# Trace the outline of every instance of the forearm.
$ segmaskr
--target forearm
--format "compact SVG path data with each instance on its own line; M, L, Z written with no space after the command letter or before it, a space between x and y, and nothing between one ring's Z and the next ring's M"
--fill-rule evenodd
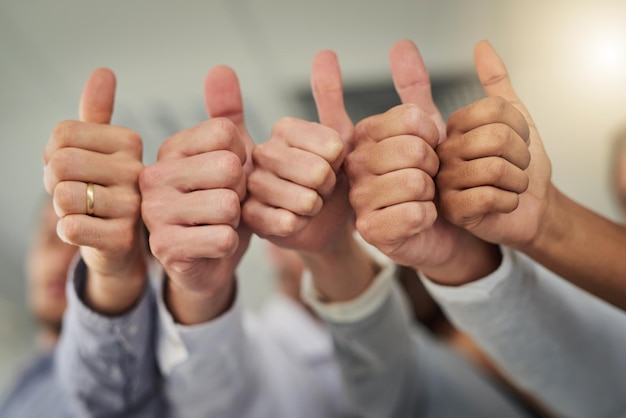
M208 322L216 318L225 312L231 307L234 296L234 279L229 280L223 285L209 292L205 293L185 288L179 285L174 281L170 279L166 279L166 283L164 287L164 294L165 302L169 311L176 322L185 325L194 325Z
M626 227L616 224L573 201L552 186L551 189L548 209L543 223L543 227L535 240L528 245L520 249L538 262L580 287L622 309L626 309L626 287L624 283L626 276L626 259L623 255L623 251L626 246Z
M145 288L134 307L124 315L113 317L105 317L91 310L84 302L86 267L80 262L74 272L74 277L68 284L68 308L65 314L63 331L56 354L56 371L63 391L67 394L71 408L79 416L159 416L160 401L160 381L154 355L154 302L150 288Z
M367 289L381 268L349 232L336 241L331 251L320 253L300 253L307 268L311 273L317 290L325 301L347 301L355 298Z
M497 269L501 262L502 258L499 247L497 245L486 242L466 231L459 229L457 235L453 249L449 252L449 256L441 263L434 265L421 265L413 266L415 270L420 271L432 280L437 283L449 286L459 286L471 282L488 275ZM458 228L449 224L448 228L452 228L456 229Z
M87 281L85 285L84 298L86 305L95 312L107 316L119 316L131 310L137 303L146 287L146 263L144 257L139 257L130 267L128 271L112 277L89 269L87 273Z

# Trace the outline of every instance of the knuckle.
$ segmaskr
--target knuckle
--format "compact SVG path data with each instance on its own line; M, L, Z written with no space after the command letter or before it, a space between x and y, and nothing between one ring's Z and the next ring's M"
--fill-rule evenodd
M292 133L293 126L297 124L298 120L292 117L283 117L276 122L272 128L271 134L271 138L275 138L275 137L279 138L287 136Z
M124 169L122 170L124 174L123 179L125 184L130 184L134 185L138 184L142 171L144 167L142 163L138 160L132 159L132 160L124 162Z
M58 215L62 217L70 213L71 209L77 207L79 203L75 195L72 191L69 183L65 182L59 182L55 187L53 195L54 205L59 211Z
M364 215L366 216L358 216L356 222L356 228L360 235L368 242L373 244L373 228L371 216Z
M153 255L165 266L171 264L172 260L171 255L169 251L170 247L168 240L168 238L158 231L150 231L149 239L149 243L150 249Z
M220 172L224 174L227 180L230 184L238 182L242 177L244 175L243 166L240 159L232 152L226 152L219 156L217 165Z
M73 150L68 148L64 148L54 153L50 159L48 167L53 175L59 180L69 180L71 169L75 164L76 160Z
M177 137L183 134L181 133L178 134L170 137L165 140L161 145L158 150L157 155L157 161L159 161L173 153L174 153L177 147Z
M134 221L138 220L141 216L142 208L142 201L140 193L130 193L127 198L128 214Z
M427 156L426 145L424 141L414 141L403 141L401 146L401 150L404 155L410 156L413 163L414 167L418 167L422 166L425 161Z
M164 205L164 201L160 199L142 199L140 207L142 217L147 226L148 226L152 229L155 227L156 219L159 214L163 213Z
M215 245L217 252L223 256L227 256L231 255L236 251L238 244L238 236L236 232L232 227L227 226L224 227L220 237L216 240Z
M238 196L235 191L230 190L226 190L222 197L221 205L222 205L227 223L230 224L238 223L241 216L241 206L240 201Z
M62 221L59 226L61 234L67 241L69 243L73 245L80 245L84 236L84 227L82 223L78 217L74 216L67 216L62 218L61 217Z
M314 191L310 189L306 188L299 191L296 197L297 205L297 212L305 214L310 214L314 211L318 198L318 194Z
M490 176L497 180L504 176L507 170L507 164L505 160L501 158L493 158L488 161L487 171L490 175Z
M326 183L334 174L332 169L328 163L319 161L319 162L312 163L309 169L309 180L311 185L314 189L318 189Z
M162 183L163 177L159 168L158 163L149 166L143 167L139 175L139 187L143 194L158 184Z
M294 234L296 230L297 224L297 219L296 215L290 212L286 211L282 211L279 217L278 222L278 229L275 234L282 237L288 237Z
M77 121L68 120L64 120L56 125L53 129L51 136L53 142L58 148L65 146L75 133L75 129L77 125Z
M482 190L478 198L478 202L475 203L478 208L483 212L487 212L491 210L491 209L497 201L498 197L497 191L493 188L487 188L484 190Z
M465 116L466 110L462 108L455 111L449 116L447 126L447 131L449 135L460 130L459 127L464 119L465 120L466 114Z
M271 154L270 149L271 151L271 146L268 141L260 144L254 147L252 151L252 159L255 165L263 165L269 158Z
M227 118L223 117L218 117L220 118L211 119L207 121L213 134L212 139L218 149L227 149L231 147L239 134L237 128L233 122Z
M326 128L326 132L324 136L322 136L324 142L323 146L324 152L324 158L331 163L338 161L341 157L344 151L345 146L340 134L336 131L330 128L324 127Z
M257 194L262 188L262 184L263 184L262 180L263 176L259 170L255 170L247 177L247 188L248 194L253 196Z
M142 155L143 151L143 143L141 137L138 132L128 128L124 128L124 140L123 142L126 148L131 151L133 155Z
M487 112L490 117L497 120L504 114L509 104L504 98L496 96L490 97L484 100L488 100L488 108Z
M411 228L415 230L422 230L431 226L434 222L437 216L435 208L431 201L429 203L414 205L411 211L407 211L407 221Z
M351 187L349 190L349 200L355 211L359 211L364 205L364 203L368 201L368 193L366 188L361 185L359 186Z

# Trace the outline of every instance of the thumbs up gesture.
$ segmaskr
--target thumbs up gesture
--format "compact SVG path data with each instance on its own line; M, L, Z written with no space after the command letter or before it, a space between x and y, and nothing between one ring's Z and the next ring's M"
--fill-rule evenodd
M434 178L439 168L439 159L434 149L445 140L445 125L432 97L429 75L417 48L411 41L401 40L393 46L390 53L390 64L393 81L402 103L383 114L371 116L358 123L355 130L355 148L346 159L345 165L350 184L350 201L356 213L356 228L363 238L397 263L422 271L432 279L447 284L459 284L479 278L491 272L499 264L497 249L445 220L438 212Z
M150 245L153 253L163 266L168 278L165 290L165 299L172 314L179 323L196 324L215 318L228 308L233 296L235 270L249 243L251 233L240 221L241 203L246 194L246 175L252 143L244 124L243 103L237 76L230 67L218 66L207 73L204 86L205 102L210 119L194 127L178 133L166 140L159 149L157 163L145 168L141 175L140 185L143 198L142 209L143 220L150 232Z
M53 196L54 207L59 219L57 229L60 238L66 242L80 247L81 254L88 268L88 277L85 294L86 302L94 309L104 314L119 314L133 306L145 284L145 239L141 229L140 214L141 199L138 187L138 180L142 167L142 141L137 133L129 129L110 125L113 109L116 84L115 76L110 70L102 68L94 71L85 85L80 102L80 121L67 121L59 123L54 129L44 152L44 182L47 192Z
M453 114L448 121L448 140L438 147L437 152L441 161L441 166L437 179L442 211L447 219L488 241L520 248L530 243L538 234L545 211L549 204L551 167L538 132L527 110L516 95L503 62L489 43L483 41L476 46L474 59L477 73L486 93L486 98L469 105Z
M255 147L252 154L255 168L248 181L249 196L243 208L243 218L256 234L282 247L310 253L332 252L336 246L343 245L352 232L351 210L348 200L348 185L342 170L343 161L352 139L353 125L344 107L341 76L337 58L332 51L321 51L314 59L311 76L312 89L318 112L320 124L293 118L281 119L274 127L269 140Z

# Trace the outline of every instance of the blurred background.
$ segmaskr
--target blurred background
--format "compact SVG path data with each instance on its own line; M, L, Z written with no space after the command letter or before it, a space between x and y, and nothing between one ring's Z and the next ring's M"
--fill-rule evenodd
M217 64L230 64L240 76L250 131L258 144L268 138L272 125L284 115L315 119L309 88L309 67L314 54L322 49L335 49L342 65L348 107L354 119L385 110L397 102L388 71L388 50L398 39L409 38L417 43L433 78L436 100L445 115L482 95L473 73L472 50L479 39L489 39L505 60L518 93L533 115L553 164L553 180L568 196L607 216L618 219L608 178L611 134L626 122L626 2L618 1L529 0L521 2L451 0L443 2L428 0L333 0L299 1L277 0L168 1L144 0L95 2L82 0L32 1L3 0L0 7L0 391L31 352L34 326L25 307L24 257L30 238L36 207L42 196L42 153L53 126L63 119L76 119L78 100L85 80L94 68L105 65L117 73L118 89L114 123L136 129L144 138L146 165L154 161L159 144L171 134L205 120L202 95L203 78L207 70ZM260 241L255 239L240 268L244 301L252 309L258 309L272 288L272 273Z

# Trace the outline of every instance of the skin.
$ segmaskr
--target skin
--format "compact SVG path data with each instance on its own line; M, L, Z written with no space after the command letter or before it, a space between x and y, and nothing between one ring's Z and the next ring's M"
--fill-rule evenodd
M46 200L41 208L40 215L28 254L26 267L28 279L28 301L30 309L39 326L39 342L43 348L52 348L58 339L61 329L63 315L67 304L65 291L66 277L70 263L77 253L77 248L60 240L56 232L57 217L54 211L51 200Z
M451 224L439 213L433 178L439 169L439 159L434 148L446 139L444 122L433 101L428 73L417 48L411 41L403 40L393 46L390 53L390 68L395 87L403 103L385 113L364 119L356 126L354 149L347 157L345 167L350 183L350 201L356 214L356 227L363 238L397 263L421 271L433 280L446 285L460 285L484 276L496 269L500 261L500 253L496 247Z
M126 128L110 125L115 95L116 80L112 71L101 67L93 72L86 83L81 97L79 109L80 121L63 121L54 128L44 152L44 184L47 191L52 196L56 214L59 218L56 229L59 236L64 242L79 247L81 255L88 268L85 301L94 311L111 316L119 315L131 309L139 298L144 288L146 280L146 247L140 221L140 206L141 198L138 186L139 175L142 169L142 141L137 133ZM94 184L95 212L92 217L86 214L86 185L89 181Z
M165 300L176 322L189 325L209 321L227 310L233 300L235 285L235 270L249 243L251 232L241 221L241 204L246 194L247 173L251 170L249 157L252 141L244 125L242 100L238 80L233 70L224 66L217 66L206 75L204 88L206 109L212 118L190 129L178 133L164 142L159 151L157 163L148 167L141 173L140 186L143 198L142 217L150 233L150 246L153 254L161 263L168 277L165 289Z
M254 170L248 181L248 198L243 207L243 219L255 233L280 247L297 251L312 274L319 292L327 300L340 301L353 299L366 289L380 268L354 239L353 217L348 198L348 184L341 166L352 145L354 128L344 106L341 76L337 59L332 51L322 51L314 57L311 74L311 84L320 122L316 123L292 118L282 119L274 126L270 139L253 149Z
M448 125L449 139L436 149L442 163L436 182L440 193L442 210L448 220L487 241L510 246L525 253L564 278L622 309L626 308L626 291L621 278L626 275L626 263L622 255L626 242L626 228L603 217L578 204L560 192L551 181L551 164L542 144L540 135L528 111L517 96L512 86L505 66L493 48L486 42L480 42L475 49L475 63L477 73L488 97L451 115Z
M616 199L622 215L622 219L626 220L626 147L621 136L618 140L618 144L615 148L616 154L614 163L612 180ZM623 135L623 132L619 133Z

